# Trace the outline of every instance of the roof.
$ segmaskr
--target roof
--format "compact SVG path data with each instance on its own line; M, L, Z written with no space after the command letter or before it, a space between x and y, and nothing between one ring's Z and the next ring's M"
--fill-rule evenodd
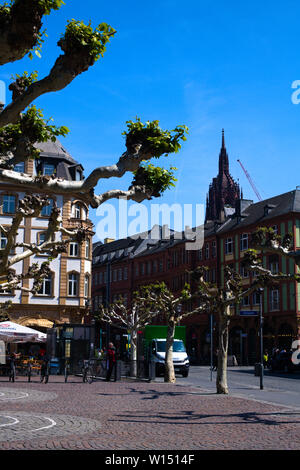
M297 189L280 195L249 205L241 213L240 221L235 212L219 229L217 234L259 223L264 223L275 218L291 213L295 213L300 212L300 190Z
M175 232L171 230L168 238L164 238L163 235L164 228L158 225L154 225L150 230L104 244L97 243L93 245L93 263L94 265L106 263L109 259L111 263L125 259L129 256L134 257L141 255L151 254L160 252L168 248L183 242L185 240L180 232Z
M61 142L60 142L57 138L55 142L50 141L35 144L35 147L41 150L41 156L51 158L62 159L66 161L70 164L76 165L80 164L76 161L74 159L63 146Z

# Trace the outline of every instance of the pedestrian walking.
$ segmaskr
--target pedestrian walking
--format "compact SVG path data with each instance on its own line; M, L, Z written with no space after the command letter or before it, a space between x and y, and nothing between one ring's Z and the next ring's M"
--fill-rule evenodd
M110 381L111 376L113 369L115 373L116 361L116 351L114 346L112 342L110 342L108 346L107 353L107 360L108 366L106 378L106 381Z
M268 353L269 352L265 351L263 357L263 365L265 369L268 365L269 359Z
M10 381L14 382L16 377L16 361L20 356L20 354L12 353L11 352L9 359L9 365L10 369L9 372L9 381L12 382Z
M41 376L40 380L41 384L42 382L47 383L49 379L49 374L50 362L48 357L46 356L44 356L43 361L41 367Z

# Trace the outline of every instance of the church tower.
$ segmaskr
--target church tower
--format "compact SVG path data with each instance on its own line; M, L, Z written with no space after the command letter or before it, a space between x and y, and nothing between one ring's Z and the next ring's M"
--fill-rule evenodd
M240 198L240 189L238 184L233 179L229 172L229 160L225 145L224 129L222 129L222 144L219 156L219 172L217 177L213 178L212 182L209 187L209 190L206 201L206 212L205 223L211 221L223 221L228 213L230 213L230 208L235 208L235 201Z

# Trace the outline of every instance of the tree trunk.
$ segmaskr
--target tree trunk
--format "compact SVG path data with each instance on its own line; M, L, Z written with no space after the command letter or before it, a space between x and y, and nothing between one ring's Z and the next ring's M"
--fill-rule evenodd
M216 384L217 394L228 394L227 375L227 366L228 348L229 320L224 315L220 314L219 319L220 317L219 324L219 343L218 360L218 364Z
M176 325L174 319L172 319L168 321L167 337L166 342L165 365L165 369L164 382L171 383L175 383L176 380L173 362L173 345L175 333L175 327Z
M130 364L130 377L137 377L137 336L136 332L131 332L131 337Z

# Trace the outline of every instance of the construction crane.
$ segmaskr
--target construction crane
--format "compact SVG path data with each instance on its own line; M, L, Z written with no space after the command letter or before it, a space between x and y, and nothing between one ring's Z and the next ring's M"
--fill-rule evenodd
M263 200L259 193L256 187L249 174L239 159L236 161L238 161L242 168L247 178L259 201Z

